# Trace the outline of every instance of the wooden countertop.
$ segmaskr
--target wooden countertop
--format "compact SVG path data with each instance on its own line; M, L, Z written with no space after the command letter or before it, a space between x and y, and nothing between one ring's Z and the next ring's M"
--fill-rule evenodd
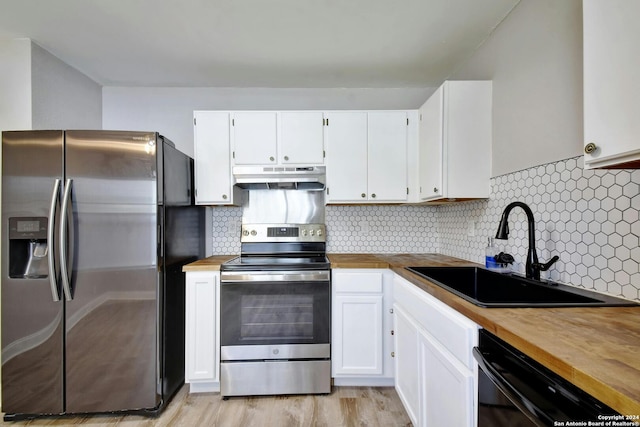
M640 307L548 308L486 308L478 307L403 268L409 266L477 266L478 264L438 254L328 254L332 268L389 268L421 289L439 299L490 332L532 357L553 371L624 415L640 415ZM233 256L216 256L187 265L183 271L218 270L221 263Z
M221 264L233 258L238 255L218 255L205 258L183 266L183 272L204 271L219 271Z
M477 266L477 264L467 261L439 254L400 254L396 255L386 254L327 254L333 268L388 268L397 267L402 268L406 266L462 266L464 265Z

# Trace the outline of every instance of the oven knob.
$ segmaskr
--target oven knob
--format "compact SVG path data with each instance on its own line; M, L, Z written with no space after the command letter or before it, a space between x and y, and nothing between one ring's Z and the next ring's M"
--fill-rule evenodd
M271 352L275 355L279 354L279 349L275 349Z
M322 236L322 231L320 228L318 231L317 229L317 234L318 236Z
M313 230L311 230L310 233L311 236L315 236L315 231Z
M252 230L251 233L252 236L256 236L257 234L256 230Z
M242 234L245 236L248 236L249 235L249 231L247 230L243 230Z
M307 230L302 230L302 235L306 237L307 235Z

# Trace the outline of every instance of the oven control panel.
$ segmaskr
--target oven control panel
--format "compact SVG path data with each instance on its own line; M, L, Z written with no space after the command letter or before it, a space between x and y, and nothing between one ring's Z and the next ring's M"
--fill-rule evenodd
M325 242L325 224L243 224L241 230L241 242Z

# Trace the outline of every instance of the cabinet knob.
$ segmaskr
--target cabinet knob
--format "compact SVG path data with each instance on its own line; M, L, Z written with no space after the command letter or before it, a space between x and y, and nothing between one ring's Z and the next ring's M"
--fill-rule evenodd
M272 156L270 156L269 159L271 161L275 161L275 158Z
M223 200L226 200L228 196L225 194L223 194L222 197Z
M395 352L391 352L391 357L395 357Z
M393 308L392 307L390 310L389 308L389 311L392 315L394 312Z
M366 194L364 193L362 193L361 196L362 198L366 198Z
M438 193L438 188L436 187L434 187L433 190L434 193Z
M589 143L585 146L584 151L586 154L590 154L596 151L598 147L597 146L595 143L591 142L592 143Z
M394 330L391 330L391 335L394 336L395 334Z
M374 193L372 193L371 197L374 198L376 198L376 194Z
M287 161L289 160L289 157L288 156L284 156L284 160Z

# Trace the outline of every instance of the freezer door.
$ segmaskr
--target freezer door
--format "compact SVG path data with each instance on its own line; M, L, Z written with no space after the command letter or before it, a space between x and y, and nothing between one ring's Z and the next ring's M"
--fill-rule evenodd
M63 303L58 301L60 290L56 280L58 265L54 262L50 265L54 249L55 212L59 210L59 184L63 177L63 133L59 131L24 131L20 132L3 132L2 137L2 263L1 301L2 305L2 410L7 414L54 414L63 412Z
M159 405L158 380L158 279L160 268L157 261L158 245L156 139L156 133L97 131L67 131L66 136L66 185L61 212L65 212L64 199L70 200L66 207L68 226L65 248L70 284L66 313L66 411L70 413L115 411L119 410L154 408Z

